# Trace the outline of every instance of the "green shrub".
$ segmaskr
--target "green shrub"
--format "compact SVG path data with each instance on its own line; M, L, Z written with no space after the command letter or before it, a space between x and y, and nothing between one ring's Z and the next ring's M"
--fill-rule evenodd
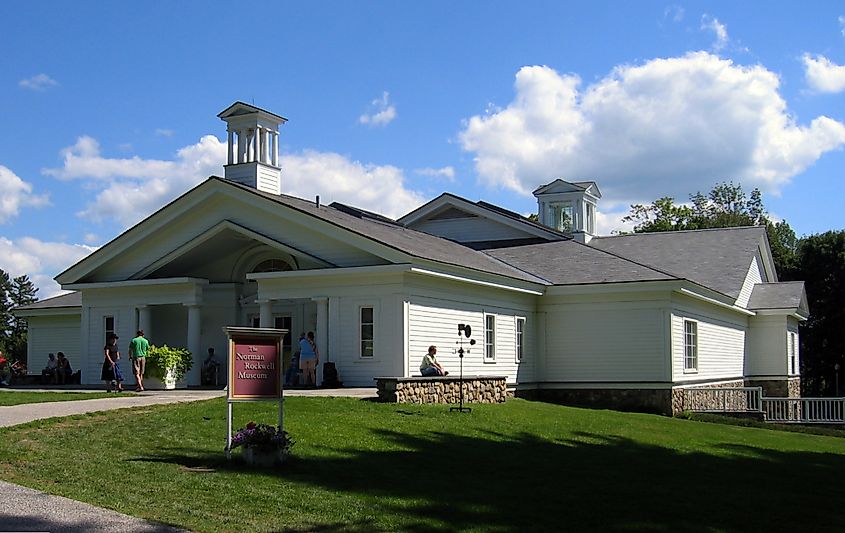
M193 361L191 352L184 348L175 348L166 345L158 346L151 345L148 350L147 357L147 365L152 376L161 381L164 381L168 370L172 370L174 378L177 382L183 379L192 366Z

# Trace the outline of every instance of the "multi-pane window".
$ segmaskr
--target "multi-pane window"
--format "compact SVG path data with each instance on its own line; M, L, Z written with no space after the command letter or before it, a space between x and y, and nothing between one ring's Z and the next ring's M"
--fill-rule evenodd
M361 307L359 315L360 321L360 356L370 358L374 356L374 307Z
M526 319L522 317L516 317L516 330L515 334L516 338L516 361L519 362L522 360L524 354L525 346L525 327Z
M495 361L495 325L496 319L495 315L485 315L484 346L484 361L487 362Z
M115 318L112 316L104 316L104 345L106 344L111 336L115 334Z
M697 322L686 320L684 322L684 371L696 371L698 368L698 345Z
M792 332L788 332L788 354L790 365L790 374L796 374L796 334Z

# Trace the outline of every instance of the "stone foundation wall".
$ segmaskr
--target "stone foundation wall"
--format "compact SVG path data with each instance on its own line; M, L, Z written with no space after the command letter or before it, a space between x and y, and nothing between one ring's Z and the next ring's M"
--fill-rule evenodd
M375 377L379 401L394 403L425 403L458 404L460 400L461 382L459 377L411 377L407 378L387 377ZM504 403L509 395L505 376L464 376L463 385L464 403Z
M671 390L667 389L532 389L530 390L516 390L516 396L532 400L592 408L605 408L626 411L642 412L662 414L671 414L672 401Z
M741 411L746 409L746 395L739 391L729 395L720 394L694 393L689 391L742 387L746 386L743 380L732 381L714 384L702 384L672 389L672 415L678 415L687 410L709 410L716 411L724 409L732 411Z
M763 391L763 396L768 397L782 398L793 397L800 397L800 378L791 378L789 379L774 379L764 380L750 379L746 380L746 386L755 387L762 387Z
M787 385L788 391L788 397L793 398L797 398L801 397L801 381L800 377L798 378L790 378Z

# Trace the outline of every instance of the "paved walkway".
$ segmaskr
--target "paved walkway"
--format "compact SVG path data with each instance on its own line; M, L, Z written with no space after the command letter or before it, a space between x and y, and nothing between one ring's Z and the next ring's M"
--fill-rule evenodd
M48 531L52 533L103 532L150 533L167 533L183 531L166 525L156 523L17 485L0 481L0 531ZM101 411L150 405L196 401L225 396L225 391L191 390L147 391L131 397L117 394L109 398L28 404L0 407L0 427L11 426L35 420ZM317 396L322 397L341 396L363 398L376 397L376 388L344 388L340 389L293 389L285 391L285 396ZM75 390L71 392L103 392L99 390Z

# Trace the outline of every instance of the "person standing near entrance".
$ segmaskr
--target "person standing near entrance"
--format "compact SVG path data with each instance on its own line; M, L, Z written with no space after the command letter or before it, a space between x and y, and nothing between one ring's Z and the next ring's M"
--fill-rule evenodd
M316 386L316 368L319 363L319 351L314 340L314 333L310 330L306 337L300 340L300 365L303 371L303 381L306 386Z
M129 350L129 354L137 384L136 389L139 392L145 390L143 384L143 376L145 372L145 365L147 352L149 347L149 343L145 337L143 330L137 330L137 336L130 341Z

